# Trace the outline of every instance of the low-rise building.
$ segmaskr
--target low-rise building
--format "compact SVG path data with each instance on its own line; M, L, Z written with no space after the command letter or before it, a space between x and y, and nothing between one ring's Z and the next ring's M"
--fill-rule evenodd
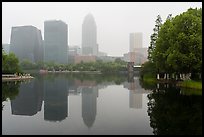
M76 55L74 58L74 62L75 64L83 62L85 63L86 62L95 62L96 60L96 56L82 55Z

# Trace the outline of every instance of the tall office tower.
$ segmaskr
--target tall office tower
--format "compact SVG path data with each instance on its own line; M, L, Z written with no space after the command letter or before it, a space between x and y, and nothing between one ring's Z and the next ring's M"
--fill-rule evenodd
M44 61L47 62L48 62L52 61L56 63L60 63L64 64L68 63L68 28L67 24L60 20L50 20L44 22Z
M25 59L29 60L34 63L34 62L43 61L43 45L41 31L35 27L33 26L19 26L17 27L12 27L10 45L10 52L12 52L18 57L19 61L21 61Z
M142 48L142 33L140 32L136 33L130 33L129 41L130 39L129 43L130 41L130 51L128 52L137 52L137 48L138 49Z
M98 55L98 51L97 36L97 29L95 21L93 15L89 13L90 14L86 15L82 25L82 54L85 55L93 55L97 56Z

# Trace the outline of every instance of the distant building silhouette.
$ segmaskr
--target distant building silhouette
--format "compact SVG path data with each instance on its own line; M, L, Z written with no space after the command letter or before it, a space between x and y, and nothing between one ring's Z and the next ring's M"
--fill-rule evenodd
M43 45L41 31L35 27L33 26L19 26L15 27L12 27L10 45L10 52L13 52L18 58L21 61L25 59L29 60L32 62L44 61L43 60Z
M82 54L85 55L93 55L97 56L98 55L98 51L97 36L97 29L95 21L93 15L89 13L89 14L85 16L82 26Z
M71 46L69 46L68 59L68 63L74 63L75 57L76 56L81 55L81 48L79 46L75 45Z
M136 32L138 33L130 33L129 38L129 52L124 54L122 60L126 61L127 62L134 62L135 65L140 65L147 61L147 49L149 48L143 48L143 41L142 43L143 39L142 34L141 32Z
M142 48L142 33L140 32L136 33L130 33L129 41L130 43L130 52L136 52L138 48Z
M60 63L64 64L68 63L68 32L68 28L67 24L62 21L58 20L50 20L44 22L44 50L45 48L44 57L44 61L47 62L52 61L56 63Z
M74 63L77 64L82 62L86 63L84 62L95 62L96 60L96 56L82 55L83 56L77 55L74 57Z

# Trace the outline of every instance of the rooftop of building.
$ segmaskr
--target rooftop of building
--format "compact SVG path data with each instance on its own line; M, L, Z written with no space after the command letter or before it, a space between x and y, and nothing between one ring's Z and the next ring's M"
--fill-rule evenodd
M53 19L48 20L44 21L44 23L56 22L57 23L62 23L66 24L67 23L61 20Z

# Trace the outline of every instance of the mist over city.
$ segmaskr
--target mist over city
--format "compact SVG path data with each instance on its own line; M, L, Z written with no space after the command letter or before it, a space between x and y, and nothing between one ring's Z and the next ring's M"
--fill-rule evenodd
M8 135L202 135L202 2L2 2L2 135Z
M14 3L7 2L9 3L2 3L2 42L6 44L10 43L11 32L11 28L16 26L20 26L31 25L41 30L42 37L44 40L44 22L47 20L60 20L64 22L68 25L67 29L68 33L67 37L69 46L76 45L82 48L82 24L86 15L90 13L94 16L97 29L97 40L98 46L99 51L107 53L107 55L112 56L122 56L129 51L129 34L134 33L141 32L143 37L142 40L142 47L148 47L150 43L150 36L153 32L155 22L157 15L161 15L163 21L165 21L169 13L173 15L171 16L175 16L185 11L190 7L195 8L195 7L199 8L203 6L201 2L133 2L64 2L55 3L53 2L31 2L27 3L21 2Z

